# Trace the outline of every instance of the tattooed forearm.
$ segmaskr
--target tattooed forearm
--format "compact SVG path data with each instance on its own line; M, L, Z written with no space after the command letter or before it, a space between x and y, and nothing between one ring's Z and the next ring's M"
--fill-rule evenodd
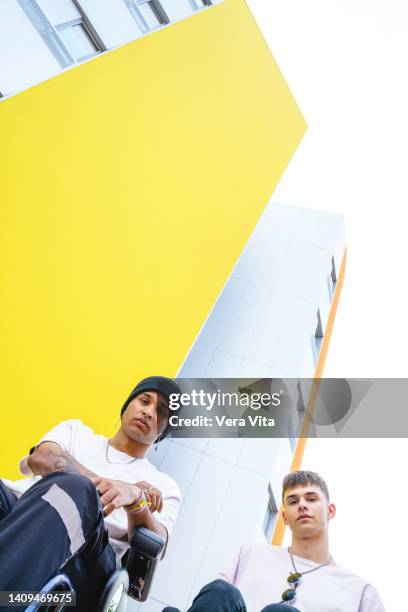
M44 465L44 470L46 474L49 474L57 471L61 471L71 473L80 473L75 460L67 453L61 449L61 451L56 451L49 449L43 453Z
M45 476L55 472L59 472L76 473L84 475L90 478L97 476L96 474L78 462L68 453L54 444L51 449L47 443L39 446L29 458L28 463L34 474Z

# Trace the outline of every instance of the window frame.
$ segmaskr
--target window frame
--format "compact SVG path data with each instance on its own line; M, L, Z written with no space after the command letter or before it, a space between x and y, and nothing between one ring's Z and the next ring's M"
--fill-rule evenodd
M136 0L136 4L139 6L145 4L149 5L153 13L159 22L161 24L157 27L161 27L170 23L170 20L164 8L159 0ZM158 28L153 28L156 29Z
M324 332L321 319L320 309L318 309L316 314L317 320L317 324L314 333L312 337L312 347L314 359L315 367L318 361L322 346L324 337Z
M332 302L337 285L338 278L337 276L335 263L334 258L334 256L332 256L331 261L331 269L329 273L327 278L329 291L330 301L331 302Z
M47 47L49 51L58 63L61 69L65 69L77 63L63 42L56 29L42 9L36 0L17 0L19 5L29 20L32 25L38 33Z
M262 530L266 540L269 544L271 543L277 519L279 514L279 510L276 501L272 488L270 481L267 488L268 497L266 511L262 523Z
M297 404L296 404L298 413L299 412L305 412L306 410L306 406L304 400L303 393L300 381L298 379L297 384L297 394L298 392Z
M165 10L159 0L124 0L124 3L135 22L141 30L143 34L157 30L171 23L171 22ZM145 17L139 7L144 4L147 4L155 17L159 23L156 27L152 28L149 25Z
M213 4L212 0L188 0L190 5L195 12L203 9L213 5Z
M81 24L92 43L97 50L93 53L88 54L77 59L72 53L72 52L67 45L64 39L61 36L61 39L65 47L66 47L76 63L82 62L101 53L105 49L102 49L100 44L95 35L92 27L89 27L87 19L82 16L79 18L58 24L54 28L59 36L61 31L69 29Z

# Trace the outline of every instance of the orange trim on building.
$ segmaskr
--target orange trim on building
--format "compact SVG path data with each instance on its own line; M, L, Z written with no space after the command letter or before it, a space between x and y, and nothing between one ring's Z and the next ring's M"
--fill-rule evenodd
M346 263L347 249L344 254L331 309L324 336L323 342L316 369L315 376L315 380L307 408L300 437L298 441L291 465L291 471L300 470L305 450L310 419L320 383L327 355L340 296L341 291L344 279ZM282 516L282 506L279 512L279 516L277 520L272 541L273 545L282 545L285 528Z

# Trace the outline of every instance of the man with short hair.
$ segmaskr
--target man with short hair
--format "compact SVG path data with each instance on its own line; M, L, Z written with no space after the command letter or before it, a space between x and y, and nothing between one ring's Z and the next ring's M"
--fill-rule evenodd
M20 463L22 472L32 476L16 482L0 481L0 591L37 591L52 577L61 570L69 576L77 592L77 609L89 611L94 607L107 580L116 569L117 563L129 547L129 540L136 526L144 526L163 537L167 541L177 515L181 499L179 488L168 475L157 470L145 456L153 443L163 439L169 428L169 395L179 392L179 387L169 378L151 377L141 381L132 391L122 408L120 428L112 440L96 434L79 420L64 421L49 431ZM86 577L78 568L78 558L86 568Z
M308 471L297 471L286 476L283 482L283 520L292 532L292 542L289 548L257 543L243 546L216 580L203 588L193 602L189 612L290 612L385 612L385 608L374 588L363 579L336 564L330 554L328 532L329 522L335 517L336 507L330 500L326 483L317 473ZM173 608L165 608L170 612Z

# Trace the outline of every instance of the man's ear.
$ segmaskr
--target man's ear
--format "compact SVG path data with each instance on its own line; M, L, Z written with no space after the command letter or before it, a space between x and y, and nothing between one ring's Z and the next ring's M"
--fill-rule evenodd
M328 506L328 519L330 520L334 518L336 514L336 508L335 504L331 503L329 503Z
M284 509L282 511L282 517L285 525L289 524L287 522L287 520L286 513Z

